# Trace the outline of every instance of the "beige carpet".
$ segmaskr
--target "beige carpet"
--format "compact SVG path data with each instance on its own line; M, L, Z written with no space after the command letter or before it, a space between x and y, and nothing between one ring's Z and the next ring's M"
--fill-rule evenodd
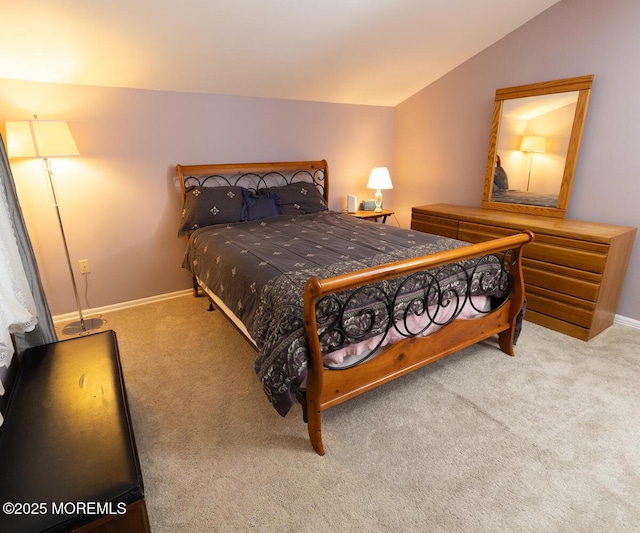
M503 354L492 341L475 346L324 413L323 428L326 456L318 457L311 448L299 406L284 419L270 407L253 372L254 351L219 312L208 313L206 300L188 296L105 315L107 328L117 332L142 469L152 529L156 532L305 531L447 531L568 531L601 532L640 531L640 331L616 324L588 344L526 322L514 359Z

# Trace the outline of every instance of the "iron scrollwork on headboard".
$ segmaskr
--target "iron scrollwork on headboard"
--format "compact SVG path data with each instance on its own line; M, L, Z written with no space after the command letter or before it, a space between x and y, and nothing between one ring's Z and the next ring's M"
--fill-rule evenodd
M513 284L513 277L510 270L517 262L518 251L512 249L501 254L489 254L473 260L449 264L437 269L417 272L402 278L394 278L381 282L322 297L316 303L316 315L319 338L323 353L329 353L364 340L373 338L375 345L371 347L352 364L336 366L325 364L327 368L342 370L358 365L370 358L382 344L393 329L394 337L409 338L423 335L428 328L445 326L460 316L469 305L476 314L485 314L500 307L508 300ZM490 309L477 307L473 296L490 295Z

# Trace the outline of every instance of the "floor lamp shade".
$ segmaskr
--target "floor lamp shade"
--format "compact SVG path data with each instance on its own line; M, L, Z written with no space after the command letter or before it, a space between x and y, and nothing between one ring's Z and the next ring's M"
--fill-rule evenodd
M541 153L545 152L546 146L545 137L539 136L524 136L521 144L520 151L527 152L532 152Z
M12 158L39 158L73 156L80 155L66 121L33 120L11 121L6 122L8 156Z

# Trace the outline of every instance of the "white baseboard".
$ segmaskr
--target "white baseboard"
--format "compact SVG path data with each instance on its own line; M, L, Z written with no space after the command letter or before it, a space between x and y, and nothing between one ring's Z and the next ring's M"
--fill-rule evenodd
M183 290L154 296L120 303L96 308L82 309L83 316L86 318L92 315L98 315L107 312L116 311L162 301L191 294L193 293L193 289ZM78 313L76 312L67 313L53 316L53 322L56 323L72 321L78 319Z
M640 321L619 315L615 315L614 322L615 323L631 327L638 329L640 329Z

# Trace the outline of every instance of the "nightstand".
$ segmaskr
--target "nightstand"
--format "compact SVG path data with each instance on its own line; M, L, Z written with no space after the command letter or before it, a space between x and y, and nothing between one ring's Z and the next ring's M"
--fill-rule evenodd
M394 214L394 211L383 208L381 212L369 211L359 210L354 213L347 213L348 215L353 216L357 218L364 219L372 219L377 222L378 218L382 218L383 225L386 221L387 217Z

